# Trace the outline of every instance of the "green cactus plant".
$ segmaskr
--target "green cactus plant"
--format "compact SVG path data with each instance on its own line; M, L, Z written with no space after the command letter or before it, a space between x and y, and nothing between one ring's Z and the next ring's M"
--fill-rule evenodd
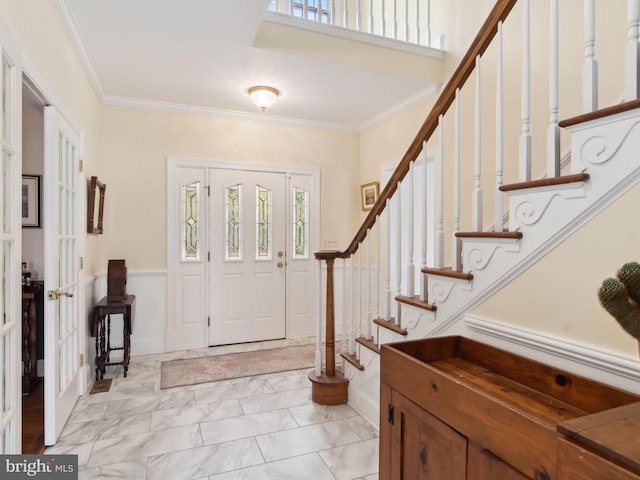
M598 292L598 296L601 304L609 314L613 316L620 326L629 334L636 339L640 341L640 264L636 262L628 262L621 267L617 273L617 278L608 278L604 280Z

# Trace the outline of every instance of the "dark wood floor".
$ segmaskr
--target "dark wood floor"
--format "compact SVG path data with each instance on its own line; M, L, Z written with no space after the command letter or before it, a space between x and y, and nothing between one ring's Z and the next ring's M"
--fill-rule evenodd
M44 381L41 377L30 395L26 395L22 397L23 418L22 419L22 454L41 454L44 450Z

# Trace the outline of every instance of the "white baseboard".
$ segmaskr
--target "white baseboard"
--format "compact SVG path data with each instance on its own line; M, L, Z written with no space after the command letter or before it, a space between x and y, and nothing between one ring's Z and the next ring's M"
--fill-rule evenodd
M595 349L588 346L574 343L569 340L556 337L550 337L540 333L501 323L467 315L464 319L470 333L471 338L554 367L562 369L590 379L634 393L640 394L640 359L620 355L616 353Z

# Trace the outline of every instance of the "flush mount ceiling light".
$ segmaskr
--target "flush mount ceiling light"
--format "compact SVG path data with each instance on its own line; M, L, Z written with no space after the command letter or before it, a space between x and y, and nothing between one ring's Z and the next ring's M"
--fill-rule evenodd
M254 86L250 88L249 87L248 92L254 104L260 108L264 112L266 109L274 104L280 92L275 88L267 86Z

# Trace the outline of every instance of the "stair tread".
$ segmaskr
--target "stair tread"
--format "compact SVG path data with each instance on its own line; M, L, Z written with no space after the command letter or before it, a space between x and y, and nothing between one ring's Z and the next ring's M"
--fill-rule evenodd
M427 302L420 300L419 296L412 297L404 296L400 295L395 297L396 301L414 306L425 309L431 311L435 311L437 307Z
M585 173L581 173L579 174L575 174L537 180L503 185L499 187L499 190L505 192L537 187L557 185L563 185L572 183L581 182L588 180L589 175Z
M364 337L358 337L357 339L356 337L356 342L364 346L369 349L378 354L380 354L380 348L372 339L368 339Z
M343 358L359 370L363 371L364 370L364 366L358 361L355 355L344 352L340 354L342 358Z
M394 332L401 335L406 336L407 334L407 330L396 324L394 319L387 320L381 318L377 319L373 319L374 323L378 325Z
M640 108L640 99L636 99L631 101L625 102L615 105L597 110L596 111L583 114L561 121L558 125L562 128L564 128L586 122L629 111Z
M473 274L471 273L460 271L454 271L451 267L439 268L430 268L426 267L421 269L422 273L442 276L452 278L467 280L473 280Z
M522 232L516 231L506 231L504 232L456 232L454 236L461 238L484 238L519 239L523 237Z

